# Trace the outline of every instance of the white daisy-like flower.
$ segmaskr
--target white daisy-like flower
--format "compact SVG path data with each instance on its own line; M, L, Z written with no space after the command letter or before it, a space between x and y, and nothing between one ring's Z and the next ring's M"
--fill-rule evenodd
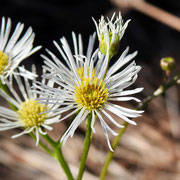
M127 55L129 48L127 48L115 63L107 70L109 55L107 52L106 57L97 50L94 52L90 58L82 55L80 56L73 56L64 37L61 41L63 50L56 44L58 49L66 61L67 67L51 52L47 51L51 57L51 59L43 55L46 70L50 70L46 77L54 80L61 89L53 88L40 84L35 86L39 91L41 93L49 94L51 98L38 98L39 102L44 103L48 100L53 104L57 103L62 106L55 110L58 114L71 110L71 112L61 119L61 121L76 113L77 114L68 129L61 138L61 142L65 143L69 136L72 137L75 131L82 122L87 118L88 114L92 114L91 127L95 134L95 130L94 126L96 117L99 119L105 134L110 149L112 150L109 139L108 131L114 135L117 135L108 124L103 117L107 117L111 123L115 124L118 128L123 128L124 126L115 121L109 112L113 113L120 118L131 124L136 125L134 121L128 118L134 118L139 116L144 111L139 111L130 109L117 104L117 102L133 100L140 102L140 100L134 97L128 96L139 92L144 88L139 88L131 90L123 90L133 84L137 78L137 73L140 71L141 67L136 65L135 61L131 60L136 56L137 52ZM76 62L79 58L79 63ZM127 63L128 65L124 67Z
M22 32L24 28L24 24L23 24L19 22L16 26L16 27L14 31L10 36L11 30L11 20L12 19L8 18L6 23L6 21L4 17L2 19L0 33L0 80L1 80L3 84L5 84L8 77L12 78L12 73L13 75L14 71L22 61L23 60L41 48L41 46L40 46L33 48L33 43L35 36L35 35L31 27L29 27L22 37Z
M36 100L38 96L35 93L31 92L31 87L32 83L28 78L23 76L22 79L19 75L14 75L15 81L16 82L21 94L21 96L19 96L18 92L14 89L11 83L6 83L6 84L10 91L12 95L7 94L2 90L0 88L0 95L13 105L17 110L15 111L12 110L2 106L0 106L0 131L1 131L18 128L21 127L25 129L20 133L12 136L12 138L15 138L25 134L27 134L31 132L35 133L36 139L36 145L38 145L39 139L39 133L43 135L47 134L46 133L45 129L50 130L54 129L50 126L50 125L59 121L60 116L58 113L58 115L52 112L46 113L42 113L42 112L50 110L57 110L55 109L59 106L58 105L46 104L47 105L43 104L40 103ZM53 87L54 83L50 80L46 81L43 77L42 82L42 84L46 84L50 87ZM36 73L35 66L32 67L32 71L35 75ZM44 97L44 95L39 95L40 98ZM35 84L35 79L33 81Z
M113 15L111 19L107 18L107 22L105 21L104 16L101 16L101 19L99 20L99 24L93 19L93 20L95 24L99 41L99 47L101 51L101 53L106 54L108 46L109 46L109 54L110 58L116 54L117 54L119 47L120 41L123 36L126 29L130 20L128 20L124 24L120 11L118 17L117 15L115 20L115 12Z

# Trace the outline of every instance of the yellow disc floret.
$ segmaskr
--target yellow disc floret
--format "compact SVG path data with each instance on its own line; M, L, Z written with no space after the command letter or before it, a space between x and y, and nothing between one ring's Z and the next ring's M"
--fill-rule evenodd
M47 106L43 104L38 103L36 100L29 99L22 103L18 111L20 119L24 126L27 127L39 126L43 123L47 116L47 113L43 113L41 112L47 111Z
M77 73L81 80L81 81L85 80L84 73L84 67L81 67L76 69ZM92 78L94 78L96 70L95 69L94 67L92 73ZM88 72L89 74L89 70L88 68Z
M77 86L75 86L75 100L80 107L84 107L91 111L91 110L96 109L100 109L105 103L108 97L108 90L109 89L105 88L105 83L103 83L103 80L100 80L96 77L91 79L88 77L89 78L84 78L84 80L79 83L79 87Z
M4 53L1 51L0 52L0 75L1 75L4 69L8 64L8 55Z

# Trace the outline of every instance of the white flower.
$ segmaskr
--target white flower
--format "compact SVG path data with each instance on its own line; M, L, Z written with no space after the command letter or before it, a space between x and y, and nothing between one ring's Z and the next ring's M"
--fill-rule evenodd
M19 22L18 24L17 24L15 29L11 36L10 37L11 27L11 20L12 19L8 18L6 23L4 16L2 19L1 25L0 36L0 79L4 85L8 77L12 78L12 73L13 75L14 71L20 63L22 61L29 56L41 48L40 46L33 48L33 43L35 36L31 27L30 26L22 37L21 36L24 26L25 25Z
M101 53L106 54L108 46L109 48L109 53L110 57L111 57L117 53L119 48L119 44L121 39L122 38L130 20L126 21L126 22L124 25L121 14L119 11L119 16L116 16L116 18L114 21L115 16L115 12L113 15L110 21L107 17L107 22L105 21L104 16L101 16L101 18L98 25L94 18L93 17L94 24L95 22L98 37L99 41L99 47L101 51Z
M50 73L45 76L53 80L62 89L52 88L42 85L34 86L38 89L39 87L39 93L43 92L50 95L50 98L38 98L39 102L44 103L48 100L55 104L59 102L62 106L55 110L60 114L71 110L71 113L62 118L61 121L76 113L78 113L61 139L61 142L65 143L69 136L72 136L79 125L87 118L88 114L92 113L91 128L95 134L95 130L94 126L96 117L99 119L105 134L110 149L112 150L109 140L108 132L110 132L114 135L117 135L104 120L105 115L109 120L119 128L123 128L123 126L116 122L108 112L111 112L120 118L131 124L136 125L136 123L128 118L134 118L139 116L143 111L132 110L116 104L117 102L133 100L140 102L140 100L134 97L128 96L139 92L144 88L139 88L131 90L123 90L133 84L137 78L137 74L142 67L136 65L135 61L129 62L136 56L137 52L127 55L129 47L127 48L115 63L107 71L109 53L105 56L97 50L92 54L91 58L84 56L77 56L73 57L66 40L63 37L62 42L63 51L58 45L57 47L61 53L64 51L64 58L66 61L67 66L64 65L55 55L48 51L51 58L44 56L45 69L49 70ZM128 64L124 69L123 67L128 63ZM78 60L79 57L79 64Z
M14 75L14 77L17 83L17 85L21 93L21 97L19 95L13 87L11 83L6 84L10 91L13 96L11 96L7 94L1 89L0 90L0 95L4 98L16 108L16 110L14 111L5 107L1 106L0 107L0 131L2 131L22 127L25 129L20 133L12 136L12 138L15 138L20 136L24 134L27 134L31 132L34 132L36 136L36 145L38 145L39 139L39 133L44 135L46 134L45 129L51 130L53 129L50 125L59 121L60 115L58 115L52 112L46 113L41 113L48 110L56 110L56 109L59 105L46 104L41 104L37 101L36 100L37 96L35 93L31 92L31 84L27 78L23 76L23 82L19 75ZM42 84L46 84L50 87L53 87L54 83L51 81L45 81L45 79L42 79ZM32 71L34 74L36 73L35 66L32 67ZM44 97L44 95L39 95L40 98Z

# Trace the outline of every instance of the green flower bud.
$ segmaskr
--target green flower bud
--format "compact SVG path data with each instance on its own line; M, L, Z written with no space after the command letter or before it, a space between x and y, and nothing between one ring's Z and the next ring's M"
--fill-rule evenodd
M175 60L171 57L164 57L166 58L162 58L160 62L161 69L165 71L170 71L174 68L176 64Z
M96 26L99 42L99 48L101 52L102 53L106 55L107 51L107 47L109 46L109 59L111 59L114 55L118 53L120 41L124 34L125 30L127 27L130 20L126 21L126 22L124 25L121 14L119 12L119 16L117 16L115 21L114 22L115 13L114 13L111 19L112 20L107 19L108 22L105 21L104 16L102 16L99 22L99 24L93 19Z
M110 43L109 44L109 59L110 59L115 55L118 53L120 41L118 35L115 36L117 36L113 43ZM102 54L106 55L107 51L107 43L104 39L104 34L102 34L102 37L100 41L99 39L99 48ZM111 32L110 34L109 32L109 41L111 42L112 36Z

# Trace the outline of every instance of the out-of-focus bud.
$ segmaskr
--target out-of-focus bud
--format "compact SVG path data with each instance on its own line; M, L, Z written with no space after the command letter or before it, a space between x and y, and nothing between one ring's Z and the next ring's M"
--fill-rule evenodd
M173 71L171 70L175 67L176 63L175 60L171 57L164 57L166 58L162 58L160 62L161 69L165 71Z

